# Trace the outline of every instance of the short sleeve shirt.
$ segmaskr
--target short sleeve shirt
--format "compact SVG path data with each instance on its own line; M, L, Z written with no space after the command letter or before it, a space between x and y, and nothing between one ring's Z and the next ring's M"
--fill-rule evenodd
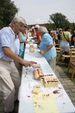
M53 45L53 40L51 36L47 33L45 33L42 38L40 45L40 50L42 51L48 48L48 45L49 47L52 43ZM54 45L53 47L43 54L43 55L46 59L48 61L53 58L56 57L56 50Z
M69 38L71 38L71 33L67 31L66 31L62 33L61 38L63 41L68 41Z
M11 59L5 55L3 51L3 47L7 47L10 48L15 54L16 49L15 51L16 46L15 48L16 44L15 43L15 34L11 28L12 27L5 27L1 29L0 32L0 59L3 59L8 61L12 61L12 59Z

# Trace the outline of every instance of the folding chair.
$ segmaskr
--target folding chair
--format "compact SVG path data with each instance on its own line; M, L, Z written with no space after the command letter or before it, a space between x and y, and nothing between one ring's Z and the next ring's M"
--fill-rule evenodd
M68 69L67 74L69 71L70 67L72 67L72 74L71 79L72 81L74 76L75 70L75 53L72 54L72 49L70 52L70 61L68 67Z

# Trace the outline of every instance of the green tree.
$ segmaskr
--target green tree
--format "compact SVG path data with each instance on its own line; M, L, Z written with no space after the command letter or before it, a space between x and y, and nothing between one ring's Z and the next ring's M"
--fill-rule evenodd
M55 13L55 14L50 15L49 22L50 24L54 24L55 28L65 28L65 26L69 26L70 24L70 23L66 17L67 16L62 15L64 14L59 13Z
M73 31L75 30L75 23L71 23L72 32Z
M11 21L15 15L18 11L18 10L14 4L15 3L10 0L0 0L0 28L6 26L8 26Z

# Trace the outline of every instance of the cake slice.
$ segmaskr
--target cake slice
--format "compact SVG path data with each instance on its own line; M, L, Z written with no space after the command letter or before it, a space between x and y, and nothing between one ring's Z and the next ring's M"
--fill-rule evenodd
M41 79L40 78L43 74L42 69L40 68L36 69L33 70L34 75L34 79L37 80Z
M45 75L45 76L41 78L43 83L44 87L48 87L46 88L51 87L58 87L59 83L58 79L54 76L52 75Z

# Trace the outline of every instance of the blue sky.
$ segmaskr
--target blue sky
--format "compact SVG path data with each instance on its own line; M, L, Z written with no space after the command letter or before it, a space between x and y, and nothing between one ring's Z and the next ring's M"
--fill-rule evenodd
M26 20L28 25L29 24L35 24L44 23L48 22L49 18L49 15L53 14L59 12L57 13L61 13L63 14L67 17L70 22L75 22L75 0L11 0L15 2L14 3L19 10L17 15L20 16L24 17Z

